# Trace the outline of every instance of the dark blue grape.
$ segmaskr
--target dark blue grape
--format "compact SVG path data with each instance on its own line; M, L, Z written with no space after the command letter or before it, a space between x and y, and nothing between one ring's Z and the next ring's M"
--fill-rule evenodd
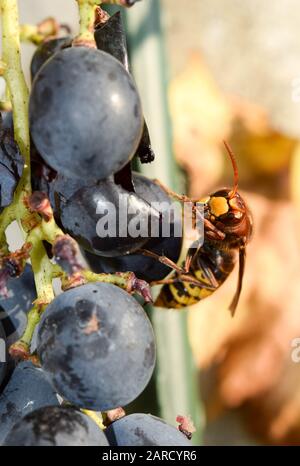
M14 139L12 130L2 127L0 130L0 212L12 202L14 193L23 171L24 162L18 146Z
M2 444L5 438L13 426L24 416L41 407L59 404L57 396L54 390L45 374L42 370L35 367L29 362L21 362L16 368L13 373L0 398L0 444Z
M52 181L50 189L50 197L55 203L55 197L58 196L58 206L60 206L61 202L64 202L68 200L78 191L82 188L87 186L92 183L85 182L85 180L81 180L77 178L67 178L63 175L58 173L56 177Z
M1 111L1 126L2 130L8 129L12 131L13 131L13 118L12 111Z
M0 320L0 394L1 392L1 387L6 375L7 371L7 344L5 332L1 322Z
M78 178L68 178L61 174L54 171L54 170L44 163L44 161L35 154L36 156L31 165L31 169L32 187L34 191L40 191L46 193L50 201L51 206L53 210L56 221L60 224L60 217L59 215L62 203L64 203L74 194L80 189L92 183Z
M43 369L48 373L59 394L76 406L93 410L103 411L126 405L136 398L145 388L152 374L155 362L155 347L153 331L147 316L142 308L132 296L114 285L102 283L84 285L70 290L58 296L47 308L39 326L38 337L38 352Z
M54 406L50 406L36 410L25 417L13 427L5 442L5 446L107 446L108 443L104 434L95 423L87 416L71 408Z
M48 167L38 155L33 144L32 145L34 162L32 168L32 178L34 190L44 191L48 194L56 219L60 224L59 215L59 208L62 200L66 200L79 189L90 184L88 181L82 178L67 178L60 173L57 173ZM120 12L117 12L104 23L100 24L95 32L95 37L98 49L108 53L120 61L127 70L129 69L126 42L126 36ZM32 68L34 68L35 75L43 63L53 54L61 48L69 47L69 38L63 38L61 39L54 39L46 42L37 49L32 62ZM147 163L153 161L154 155L151 146L150 139L146 123L144 123L143 133L135 155L139 157L142 163ZM133 191L130 162L115 174L115 182L128 191Z
M151 223L159 223L160 217L158 211L153 208L146 202L134 193L130 193L126 191L109 179L81 189L68 199L66 203L61 203L60 220L65 231L69 233L85 249L97 254L110 257L117 256L121 254L127 254L136 250L146 243L151 233ZM135 237L130 231L130 225L136 217L137 213L141 213L142 221L142 225L146 226L145 232L138 233ZM104 237L100 236L99 228L97 231L98 222L103 221L108 218L108 214L111 214L111 223L105 227ZM124 215L123 229L120 228L119 217L120 212ZM122 202L121 206L119 203L120 199ZM115 217L113 209L115 206Z
M103 179L122 168L134 155L141 137L143 122L140 100L132 79L123 66L112 56L102 51L80 47L74 47L58 52L42 66L34 81L30 99L30 112L31 134L37 150L51 167L70 178L76 177L95 180Z
M191 442L187 438L187 437L176 428L168 424L161 419L148 414L131 414L120 419L114 422L107 428L105 432L111 446L191 446Z
M134 192L134 189L132 177L132 173L131 162L130 162L118 172L114 175L114 183L120 186L127 191L132 192Z
M175 225L181 225L181 210L172 210L173 199L169 197L167 193L156 183L152 180L138 173L134 173L133 178L134 188L137 195L144 200L150 204L160 203L160 207L159 211L161 215L161 220L166 220L170 226L170 236L172 237L175 232ZM160 227L159 232L159 237L164 238L169 233L163 231L162 227Z
M115 257L108 257L98 256L87 251L84 251L83 253L91 269L97 273L110 273L132 271L140 279L150 282L157 280L161 280L167 276L171 271L171 269L157 260L138 253L131 254ZM172 260L176 263L180 254L181 244L180 238L171 237L164 240L159 240L152 239L144 245L145 248L161 256L164 255Z
M49 180L48 172L46 167L39 164L37 171L34 177L34 189L38 191L46 192L50 201L56 220L60 222L60 212L66 201L74 194L80 189L88 185L89 184L77 178L67 178L63 175L58 173Z
M129 270L134 272L138 278L148 281L160 280L166 277L170 273L171 269L155 259L136 253L115 257L100 257L88 252L84 252L90 267L96 272L110 273L127 271ZM159 238L152 238L145 243L142 247L159 255L164 255L176 263L180 255L182 244L182 236L175 236L175 224L180 223L180 218L171 216L170 237L163 237L161 230ZM161 214L167 213L172 201L162 188L149 179L137 173L133 173L133 181L136 194L148 203L159 202L165 203L164 208L161 209Z
M0 320L2 323L6 333L7 341L9 346L19 339L25 330L27 319L27 312L32 308L32 304L36 297L36 290L31 266L27 264L21 276L17 278L13 278L9 279L7 287L8 289L8 297L0 297Z
M37 48L32 58L30 68L31 78L32 82L36 75L44 63L56 53L63 49L71 46L72 41L71 37L64 37L60 38L56 38L45 41L40 44Z

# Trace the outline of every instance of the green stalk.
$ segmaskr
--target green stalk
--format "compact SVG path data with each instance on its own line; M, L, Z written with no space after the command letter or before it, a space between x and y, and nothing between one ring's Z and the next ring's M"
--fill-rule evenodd
M80 21L80 28L79 35L75 38L73 42L73 46L86 46L96 48L94 36L94 32L95 12L97 5L101 5L101 1L97 0L76 0L78 4L79 13Z
M4 77L8 86L12 102L13 108L14 130L16 142L18 143L26 165L26 178L30 186L30 143L28 117L28 108L29 94L22 69L20 49L19 28L19 22L17 0L1 0L2 37L2 49L3 47L2 59L6 65L4 69Z
M24 345L25 349L29 352L33 335L37 324L38 324L40 319L41 311L38 307L37 308L36 306L31 309L27 315L27 325L22 337L19 342L20 343Z
M101 273L95 273L89 270L84 270L83 269L82 274L85 280L90 283L95 283L99 282L113 284L125 290L127 290L130 279L133 273L129 272L122 272L117 274Z
M20 38L19 33L20 29L17 0L1 0L2 40L2 46L3 52L2 59L5 64L4 71L4 75L11 99L13 111L14 131L15 139L19 147L24 159L24 170L20 181L16 190L13 203L1 214L0 239L4 240L6 227L15 219L17 219L22 230L28 233L29 225L28 221L32 215L26 208L24 201L31 193L30 158L30 143L28 109L29 101L29 92L25 80L21 62ZM50 272L52 265L49 260L40 238L36 236L35 241L31 240L32 248L30 255L38 297L40 299L50 302L54 296L52 286L52 278L50 278Z
M92 419L101 430L105 430L105 425L104 427L102 413L89 410L85 409L81 409L80 411Z
M31 261L32 269L34 273L34 277L38 299L37 302L42 306L50 303L54 298L54 293L52 283L52 279L53 265L50 261L44 247L43 242L43 238L39 229L37 229L32 231L28 238L28 242L30 242L33 246L30 256Z
M19 30L19 22L17 0L1 0L2 43L2 59L5 65L3 74L8 88L13 110L14 130L15 139L23 156L25 165L22 177L16 191L13 204L5 209L1 217L0 239L3 239L5 230L14 218L16 212L19 221L26 211L23 201L24 195L29 195L31 191L30 174L30 142L28 116L28 111L29 93L22 69L21 60Z

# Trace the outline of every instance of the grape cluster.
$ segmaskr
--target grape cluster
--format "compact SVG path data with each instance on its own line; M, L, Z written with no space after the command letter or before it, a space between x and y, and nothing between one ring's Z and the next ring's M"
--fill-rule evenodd
M131 161L135 156L143 163L153 162L154 156L137 89L129 71L126 44L121 18L118 13L96 28L95 38L98 49L72 45L71 37L47 40L38 47L31 62L32 85L29 109L32 149L31 164L33 189L41 193L31 201L38 213L48 197L57 224L78 243L95 273L116 274L130 271L131 282L143 290L144 282L162 279L168 275L170 268L141 253L142 248L160 255L164 254L177 262L181 248L181 239L175 236L176 217L171 220L171 238L164 237L160 228L164 212L150 206L154 202L164 202L167 209L172 200L154 181L131 171ZM107 428L102 432L87 412L111 412L129 404L139 396L148 384L155 366L155 339L151 324L141 304L130 293L135 288L123 290L112 283L82 281L81 268L74 258L72 244L66 240L47 252L59 261L71 264L72 282L46 306L30 345L41 368L35 367L31 361L19 363L15 368L11 359L0 365L0 445L132 445L190 445L183 432L150 415L138 414L105 419ZM27 264L19 280L8 279L6 297L1 299L0 337L12 344L23 334L29 309L36 298L32 269ZM97 224L113 204L119 214L119 197L126 201L128 209L137 208L147 226L154 223L159 231L158 237L145 236L112 235L102 238L97 235ZM12 136L12 120L6 116L2 123L0 152L1 170L1 209L10 203L23 169L22 156Z

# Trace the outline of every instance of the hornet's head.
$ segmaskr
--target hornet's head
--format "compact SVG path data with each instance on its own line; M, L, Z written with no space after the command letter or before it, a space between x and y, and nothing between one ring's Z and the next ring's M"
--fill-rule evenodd
M216 240L224 241L228 244L229 242L233 246L246 245L251 238L252 230L252 221L251 214L243 198L238 192L238 171L235 158L227 143L223 142L230 156L232 162L234 173L234 184L233 188L223 188L210 195L205 201L205 233L207 237Z
M231 159L234 173L234 185L231 189L225 188L217 191L208 197L204 203L204 219L205 235L207 238L217 242L220 246L229 247L238 249L239 253L239 269L238 282L235 294L229 308L233 316L234 315L239 299L241 291L245 266L246 252L246 246L251 238L253 226L251 213L242 197L238 192L238 170L236 161L233 153L227 143L224 141L225 146Z

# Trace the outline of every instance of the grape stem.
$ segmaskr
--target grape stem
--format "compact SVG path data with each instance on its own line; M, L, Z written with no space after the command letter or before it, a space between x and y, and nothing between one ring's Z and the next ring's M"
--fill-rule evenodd
M2 28L2 41L3 53L2 57L5 64L4 71L4 77L10 92L13 106L13 110L15 138L25 159L26 169L26 178L28 182L28 186L30 186L30 148L29 127L27 114L28 108L29 94L22 69L20 52L19 25L17 4L17 0L1 0Z
M96 48L96 45L94 35L94 28L96 9L102 3L98 0L76 0L78 4L79 13L80 19L80 29L79 34L73 41L72 46L84 46L89 47Z
M26 211L23 201L23 196L30 194L31 190L30 175L30 144L28 114L28 108L29 94L23 73L21 63L18 12L16 0L1 0L2 38L2 45L3 53L2 58L5 65L3 68L3 73L10 96L13 110L14 128L15 139L19 147L24 159L24 169L22 177L15 193L13 204L6 208L1 216L0 238L4 243L6 227L16 218L22 218Z
M54 18L50 17L37 24L38 25L24 24L20 26L20 38L21 42L30 42L36 45L38 45L47 39L57 37L60 29L60 26Z
M101 413L85 409L81 409L80 411L92 419L102 431L103 429L104 431L105 427L103 423L103 418Z
M152 302L152 298L150 286L148 283L143 280L138 279L133 272L118 272L113 274L105 273L95 273L89 270L83 269L80 273L83 277L86 282L100 282L113 284L123 289L129 293L136 293L143 297L144 301L147 303Z

